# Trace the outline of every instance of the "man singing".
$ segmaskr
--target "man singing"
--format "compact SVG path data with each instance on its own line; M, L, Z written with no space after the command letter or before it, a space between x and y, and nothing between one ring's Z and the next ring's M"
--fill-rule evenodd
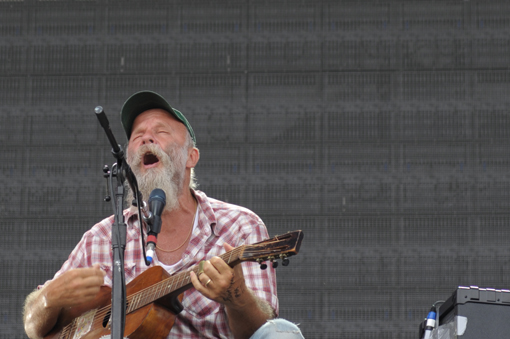
M161 217L162 225L152 265L162 266L171 275L203 262L199 275L189 272L193 287L184 292L182 303L184 309L176 317L167 338L303 338L297 326L282 319L272 319L278 314L275 269L260 270L258 263L245 262L232 268L217 256L238 246L255 243L268 238L267 230L262 220L250 210L210 198L196 188L194 169L200 157L193 129L182 113L172 108L164 98L154 92L144 91L133 94L124 104L121 111L121 119L128 141L126 160L135 175L143 197L148 197L153 189L160 188L165 192L167 202ZM97 295L103 285L112 286L111 228L114 220L112 216L101 221L85 233L62 267L53 278L28 296L25 303L24 322L27 335L32 339L45 337L54 327L65 309L92 301ZM126 284L149 268L145 263L141 248L141 238L137 208L131 207L124 211L127 229L124 259ZM127 201L132 202L133 194L128 188Z

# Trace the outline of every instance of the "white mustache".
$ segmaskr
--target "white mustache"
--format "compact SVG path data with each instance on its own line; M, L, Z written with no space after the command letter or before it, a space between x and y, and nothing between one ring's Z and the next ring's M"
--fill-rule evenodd
M140 147L133 156L133 158L132 158L128 156L128 163L131 163L131 166L136 166L138 167L143 161L144 157L147 153L151 153L157 157L159 161L162 161L165 157L169 157L169 155L165 152L158 146L154 144L145 144Z

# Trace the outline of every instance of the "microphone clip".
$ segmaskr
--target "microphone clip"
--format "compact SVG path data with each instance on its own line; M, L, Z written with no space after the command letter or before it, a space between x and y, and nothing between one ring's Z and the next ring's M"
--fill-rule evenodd
M142 214L142 221L146 223L148 230L149 231L152 224L154 220L154 216L150 209L149 210L148 204L144 201L142 199L142 205L140 208L140 210ZM136 199L133 199L132 204L133 206L137 207L137 203Z

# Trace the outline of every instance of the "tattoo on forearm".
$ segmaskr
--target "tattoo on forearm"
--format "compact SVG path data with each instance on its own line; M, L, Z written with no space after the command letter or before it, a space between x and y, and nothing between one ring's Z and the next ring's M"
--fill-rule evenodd
M244 291L240 286L234 287L234 276L232 276L229 287L227 289L224 296L223 295L223 300L226 302L230 302L235 298L239 298L243 293Z
M232 287L234 283L234 276L232 276L229 287L228 287L226 291L226 295L223 296L223 300L226 302L231 302L232 300Z

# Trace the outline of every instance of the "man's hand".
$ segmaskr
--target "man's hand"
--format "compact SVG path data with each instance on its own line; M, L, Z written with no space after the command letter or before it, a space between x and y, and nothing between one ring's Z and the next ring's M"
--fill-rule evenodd
M192 283L197 291L201 292L205 297L218 302L228 307L235 309L245 306L243 302L244 297L247 290L241 265L236 265L233 269L219 257L214 257L203 263L203 270L198 276L193 272L190 273ZM225 243L224 247L226 251L231 251L233 247Z
M81 268L69 270L54 280L48 285L43 294L44 301L44 305L46 308L57 307L61 308L68 307L90 301L95 298L101 287L104 283L105 272L100 269L98 264L91 268Z
M35 291L27 297L24 310L24 319L25 331L30 338L42 338L51 330L56 323L62 309L68 307L75 306L93 300L96 296L104 282L105 273L97 265L91 268L82 268L69 270L51 282L40 290Z
M248 338L274 314L270 306L265 302L256 297L246 285L241 265L236 265L233 269L219 257L214 257L203 263L203 271L199 272L198 277L194 272L190 272L191 281L197 291L198 291L206 297L225 305L229 326L235 338L243 339ZM226 251L231 251L233 247L225 243L224 247Z

